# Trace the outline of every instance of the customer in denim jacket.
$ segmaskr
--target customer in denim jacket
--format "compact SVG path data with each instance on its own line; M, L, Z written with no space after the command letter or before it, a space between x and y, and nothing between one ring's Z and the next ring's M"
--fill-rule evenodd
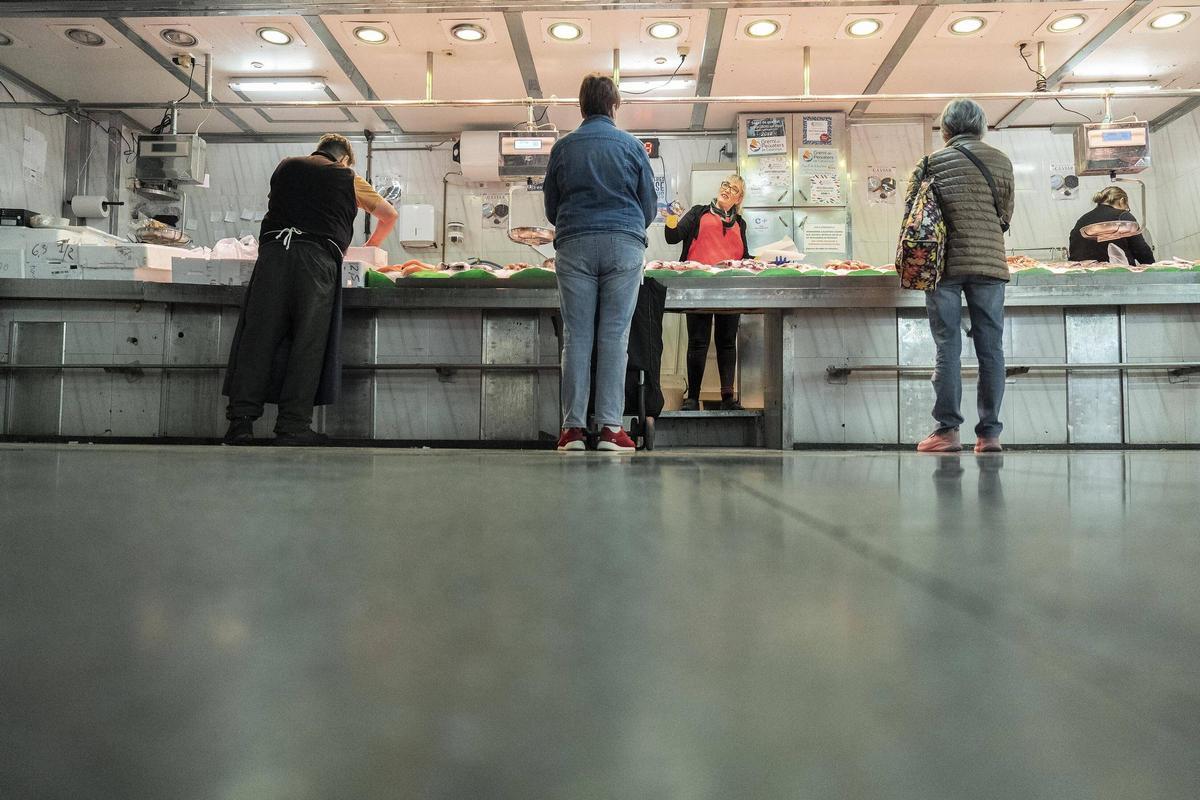
M640 141L616 127L613 117L621 99L611 78L595 75L583 79L579 98L583 124L553 146L544 187L545 210L549 222L555 226L556 267L564 327L562 366L563 423L558 450L585 450L584 432L591 382L591 361L594 343L597 354L595 378L595 419L600 428L598 450L623 453L636 449L623 428L624 392L629 330L643 271L647 228L658 213L650 162Z

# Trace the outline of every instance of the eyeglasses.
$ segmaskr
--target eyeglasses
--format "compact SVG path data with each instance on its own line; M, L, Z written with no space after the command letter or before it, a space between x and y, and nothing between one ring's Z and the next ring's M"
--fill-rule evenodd
M728 191L736 194L740 194L740 188L724 180L720 185L720 190Z

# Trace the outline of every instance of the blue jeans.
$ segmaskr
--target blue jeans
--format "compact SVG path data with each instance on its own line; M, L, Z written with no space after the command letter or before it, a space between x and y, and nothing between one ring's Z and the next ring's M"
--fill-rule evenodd
M556 267L564 332L562 363L562 392L563 428L585 428L591 383L591 361L594 344L597 352L595 397L595 418L599 425L622 426L623 419L628 340L631 321L642 279L645 246L637 237L622 233L588 233L577 235L556 244Z
M960 332L963 294L965 295L971 323L971 333L979 365L977 400L979 421L975 429L976 435L982 437L999 437L1003 427L999 417L1006 379L1003 342L1005 281L969 275L947 277L932 291L926 293L926 310L937 351L933 382L936 398L932 415L937 423L936 431L957 430L964 420L960 413L962 387L961 364L962 338Z

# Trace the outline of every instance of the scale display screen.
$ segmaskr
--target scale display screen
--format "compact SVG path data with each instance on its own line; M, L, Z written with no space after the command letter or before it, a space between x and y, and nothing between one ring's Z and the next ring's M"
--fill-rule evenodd
M1075 142L1076 174L1082 176L1122 174L1137 174L1150 166L1150 148L1149 123L1134 121L1113 123L1094 123L1082 125L1076 129Z
M544 177L548 165L550 153L558 138L557 131L538 132L526 131L501 131L499 135L499 154L500 160L499 173L500 177Z

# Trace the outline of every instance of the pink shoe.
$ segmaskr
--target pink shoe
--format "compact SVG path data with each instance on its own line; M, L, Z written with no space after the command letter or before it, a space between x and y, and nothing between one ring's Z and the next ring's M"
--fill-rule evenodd
M625 452L632 453L637 449L634 442L627 434L623 428L618 428L614 430L607 426L603 426L597 446L597 450L612 452Z
M974 448L974 452L978 454L983 453L996 453L1004 451L998 437L977 437Z
M960 452L962 448L958 430L944 430L934 432L928 436L917 445L917 451L927 453L949 453Z

